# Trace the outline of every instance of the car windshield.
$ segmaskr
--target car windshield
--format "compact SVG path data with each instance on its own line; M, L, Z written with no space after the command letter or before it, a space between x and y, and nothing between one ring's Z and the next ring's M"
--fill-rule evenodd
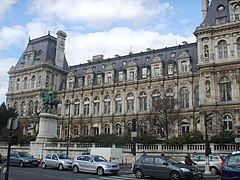
M57 154L59 159L70 159L70 157L68 155L64 154Z
M96 162L103 162L107 161L104 157L100 156L93 156L93 160Z
M32 157L29 153L25 152L19 152L19 156L22 157Z
M175 159L171 157L168 156L164 156L166 157L166 161L171 164L173 165L174 164L182 164L182 163Z

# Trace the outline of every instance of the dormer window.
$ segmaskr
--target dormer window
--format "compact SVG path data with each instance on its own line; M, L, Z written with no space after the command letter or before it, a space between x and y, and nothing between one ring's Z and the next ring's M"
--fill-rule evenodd
M240 18L240 6L238 3L234 8L234 10L235 20L239 20Z
M112 81L112 74L113 73L109 72L107 74L107 83L111 83Z
M118 81L121 82L123 81L123 71L120 71L118 74Z
M102 76L101 75L97 75L97 80L96 81L97 85L101 85L102 83Z
M216 18L216 25L226 23L226 17L218 17L220 18Z
M147 68L145 67L143 68L142 69L142 78L147 78Z
M188 66L186 61L182 61L184 62L181 62L181 71L183 72L187 72L188 70Z
M173 64L169 64L168 67L168 74L171 75L173 74L173 69L174 71Z

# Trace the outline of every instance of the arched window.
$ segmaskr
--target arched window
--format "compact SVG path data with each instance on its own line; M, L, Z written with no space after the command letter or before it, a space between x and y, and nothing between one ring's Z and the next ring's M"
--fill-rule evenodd
M152 93L152 107L153 105L153 108L157 101L158 102L160 98L160 92L158 90L154 90Z
M134 112L134 95L131 93L130 92L127 96L127 112L130 113Z
M116 126L116 133L117 135L121 135L122 133L122 128L120 123L117 123Z
M57 115L60 116L61 116L62 111L61 113L62 107L62 103L61 100L57 106Z
M106 95L108 96L105 96L104 101L104 114L110 114L111 108L111 103L110 96Z
M18 77L16 84L16 90L20 90L20 79Z
M132 130L132 122L128 122L127 127L127 133L130 134L131 134Z
M27 111L26 102L24 100L21 105L21 114L22 116L26 116L27 115Z
M95 97L93 103L94 107L93 112L93 114L98 115L100 111L100 101L99 97Z
M147 128L145 123L143 122L141 122L140 125L140 133L141 135L146 134L147 134Z
M231 81L229 77L225 76L224 76L220 78L219 87L220 85L220 97L221 101L231 101L232 99L232 94Z
M115 109L116 113L121 113L122 111L122 99L121 95L117 95L115 101L115 106L116 108Z
M180 101L181 105L180 103L181 108L189 108L189 92L187 88L185 87L186 88L182 88L180 91Z
M64 129L64 137L67 138L68 138L68 124L65 124Z
M79 135L79 127L76 123L74 126L73 133L75 136Z
M31 88L34 88L35 86L36 80L36 76L34 74L31 78Z
M140 111L141 112L147 111L147 94L145 92L141 92L139 95L139 99Z
M199 106L199 86L196 86L194 90L194 102L195 108L198 108Z
M65 116L70 116L71 105L71 101L68 99L67 98L65 105Z
M75 99L74 106L74 115L77 116L80 114L80 100L79 99Z
M190 129L189 128L189 122L185 119L183 120L182 120L181 124L182 134L187 133L188 133Z
M94 123L93 126L93 133L94 135L98 135L99 133L99 125L96 123Z
M240 57L240 38L237 38L236 42L237 48L237 57Z
M228 54L227 43L225 40L222 40L218 42L218 51L219 59L221 59L228 58Z
M83 133L84 135L88 135L89 131L88 130L88 125L84 125L84 129Z
M197 131L201 131L201 126L200 121L201 123L200 118L197 118L196 123L196 125Z
M233 125L232 118L229 114L225 114L223 117L223 123L225 132L226 131L231 131L233 129Z
M84 107L84 111L83 114L85 115L89 115L89 109L90 103L89 98L85 98L83 103Z
M34 113L34 107L32 99L29 103L29 109L28 107L29 112L29 116L32 116Z
M27 89L28 78L26 76L24 79L23 85L23 89Z
M104 126L104 130L105 134L110 134L110 128L109 124L105 124Z

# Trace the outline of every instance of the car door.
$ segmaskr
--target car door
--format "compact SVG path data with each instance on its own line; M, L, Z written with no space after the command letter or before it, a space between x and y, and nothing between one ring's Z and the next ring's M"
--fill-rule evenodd
M53 154L52 157L51 162L51 166L57 168L59 164L59 160L57 154Z
M155 162L154 171L154 177L163 178L167 178L169 174L169 172L168 163L161 158L159 157L155 157L155 160L154 164Z
M154 165L155 167L154 161L154 157L144 157L141 163L140 169L141 168L145 176L153 176L154 174Z
M52 159L52 154L47 154L44 159L45 162L48 167L52 167L51 163Z
M14 152L10 154L10 164L13 165L19 165L19 157L17 153L15 152Z
M92 160L90 156L87 155L83 156L82 166L81 164L83 171L92 172L93 172L91 165L92 161L91 163Z

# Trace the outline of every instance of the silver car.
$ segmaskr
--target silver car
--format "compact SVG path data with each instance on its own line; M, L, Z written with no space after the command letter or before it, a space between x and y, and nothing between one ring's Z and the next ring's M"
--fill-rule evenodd
M47 155L43 158L42 163L41 165L43 169L48 168L46 167L58 168L60 170L69 169L73 168L72 167L73 160L70 157L65 154L62 154L53 153L49 154L45 154Z
M119 164L110 162L108 161L103 157L99 155L78 155L75 159L74 157L73 168L73 172L76 173L80 171L81 172L85 172L96 173L99 175L109 174L113 174L115 175L119 172L120 168Z

